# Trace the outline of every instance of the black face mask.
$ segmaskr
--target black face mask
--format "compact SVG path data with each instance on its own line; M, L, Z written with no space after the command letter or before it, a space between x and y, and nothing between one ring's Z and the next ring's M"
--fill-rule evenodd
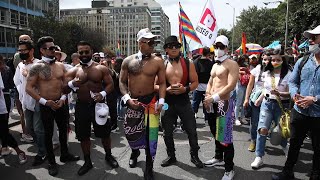
M80 56L79 58L81 62L86 64L86 63L90 62L91 58L92 57L86 56Z
M25 60L29 59L30 56L29 53L19 53L19 57L20 55L21 60Z

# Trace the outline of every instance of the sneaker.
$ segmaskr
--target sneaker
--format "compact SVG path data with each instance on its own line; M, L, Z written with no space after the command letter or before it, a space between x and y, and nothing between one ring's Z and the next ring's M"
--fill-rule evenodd
M45 161L46 157L47 156L42 156L36 155L32 164L32 166L39 166L40 165Z
M263 162L261 157L256 157L254 161L254 162L251 163L251 167L254 169L258 169L259 167L263 165Z
M197 118L197 114L196 112L194 116L195 118L196 120Z
M176 133L184 133L184 130L179 126L175 128L173 132Z
M212 159L207 161L203 164L207 167L219 166L223 166L225 163L222 159L218 159L214 158Z
M27 158L25 153L24 152L20 152L18 155L19 159L19 163L22 164L26 163L27 162Z
M283 171L278 173L272 174L272 180L291 180L295 179L293 172L287 172Z
M252 152L256 152L255 151L256 144L255 141L251 141L251 142L248 148L248 151Z
M248 125L248 121L244 118L242 118L241 123L246 125L247 123Z
M237 126L241 126L242 124L240 120L238 118L235 122L236 127Z
M234 170L229 171L231 172L225 172L223 177L222 180L232 180L235 175L235 174Z
M287 158L288 155L288 149L289 151L288 147L282 147L282 150Z
M1 150L1 156L6 156L12 153L13 149L12 151L12 148L8 147L3 147Z
M119 131L119 129L117 125L118 124L115 124L111 126L111 132L116 133L114 132Z
M20 140L21 142L32 143L34 142L33 137L31 135L22 133L21 136Z

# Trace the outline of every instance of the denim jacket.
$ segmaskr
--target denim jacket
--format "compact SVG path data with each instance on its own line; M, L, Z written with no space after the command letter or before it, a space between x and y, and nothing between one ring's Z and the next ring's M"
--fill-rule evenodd
M296 63L295 65L289 81L289 88L291 97L293 98L296 93L300 92L300 95L305 96L310 96L317 97L318 101L307 108L305 109L301 108L296 105L294 106L295 110L300 113L307 116L314 117L320 117L320 66L316 64L316 60L314 54L310 54L309 58L307 62L303 67L301 71L301 76L299 82L298 72L299 66L303 58L299 59Z

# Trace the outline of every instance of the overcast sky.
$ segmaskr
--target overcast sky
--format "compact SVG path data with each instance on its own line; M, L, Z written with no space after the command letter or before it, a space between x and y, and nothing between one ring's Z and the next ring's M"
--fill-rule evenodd
M277 0L209 0L213 2L215 7L214 11L217 19L218 27L221 28L231 29L233 22L233 8L225 3L230 3L235 9L235 13L237 17L243 9L247 9L250 6L256 5L259 7L265 7L272 8L277 6L279 4L271 4L267 6L264 5L263 2L273 2ZM168 16L170 18L172 34L178 35L178 17L179 7L178 2L180 1L183 8L185 12L191 20L194 27L197 25L203 9L207 0L155 0L162 5L164 11ZM60 8L63 9L88 8L92 7L91 6L91 0L60 0Z

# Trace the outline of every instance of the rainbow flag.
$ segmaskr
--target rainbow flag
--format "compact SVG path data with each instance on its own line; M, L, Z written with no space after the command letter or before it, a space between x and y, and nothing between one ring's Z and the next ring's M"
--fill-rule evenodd
M184 11L179 1L180 13L180 21L183 32L184 35L197 42L200 44L202 44L200 39L198 37L196 33L190 20Z
M181 22L182 22L181 17L180 15L179 17L179 40L182 45L181 48L182 53L183 51L183 55L186 59L188 53L186 52L188 52L187 47L187 42L184 34L184 30L183 30Z
M296 37L295 35L292 45L293 54L297 56L299 55L299 50L298 52L299 46L298 48L299 45Z
M242 41L241 45L240 54L244 55L245 54L247 53L246 44L246 36L244 32L242 32Z
M121 56L120 48L120 44L118 40L117 45L116 52L116 56L119 57Z

